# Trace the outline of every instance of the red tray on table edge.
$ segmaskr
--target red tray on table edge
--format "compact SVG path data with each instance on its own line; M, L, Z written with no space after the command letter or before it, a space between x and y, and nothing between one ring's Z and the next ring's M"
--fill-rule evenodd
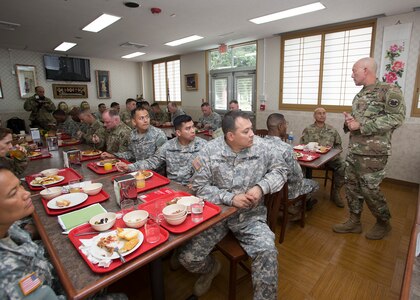
M66 140L71 139L71 136L70 135L66 133L62 133L60 138L62 139L60 140Z
M324 154L325 154L329 152L332 148L333 147L325 147L326 149L326 151L320 151L319 149L315 151L317 152L315 153ZM300 144L298 145L293 147L293 150L298 152L302 152L303 154L303 149L297 148L295 147L305 146L305 144Z
M146 170L153 173L153 176L145 180L145 187L143 188L137 188L137 194L162 186L166 185L170 183L170 179L167 178L153 171L149 170ZM113 181L116 177L120 177L118 176L116 176L112 178ZM119 175L122 176L127 175L127 173L125 174Z
M87 239L92 238L96 235L100 233L90 235L78 236L73 236L77 233L87 231L94 231L90 224L83 224L71 230L68 236L73 245L74 245L79 253L94 273L106 273L111 271L115 269L123 264L118 258L113 260L108 268L100 267L88 260L86 256L83 254L79 248L82 244L79 239ZM154 248L167 241L169 237L169 232L160 226L160 240L157 242L152 244L147 242L144 227L137 229L143 233L144 239L140 247L136 250L128 255L124 256L127 263L142 254ZM115 225L109 230L114 230L118 227L122 228L126 228L125 224L122 219L117 219Z
M82 162L90 160L100 159L101 158L101 154L100 154L93 156L88 156L81 154L81 159L80 161Z
M162 197L167 195L171 195L177 192L169 188L165 187L155 191L151 192L147 194L141 195L140 198L143 203L146 203L154 200L158 198L158 197Z
M115 172L119 172L118 171L115 165L113 165L111 170L105 170L103 166L98 166L96 161L92 162L91 162L86 165L88 168L94 172L99 175L103 175ZM130 162L124 159L118 159L121 161L128 164L132 164Z
M215 216L221 212L221 208L215 204L205 201L205 205L203 211L203 219L199 222L196 223L191 221L191 215L189 214L186 219L182 224L178 225L171 225L164 220L163 219L160 225L169 231L169 232L177 234L185 232L193 228L211 218ZM185 196L193 196L186 192L181 191L162 196L145 203L139 205L138 208L149 212L153 212L154 208L155 207L151 208L156 201L164 201L166 202L171 200L176 197Z
M58 175L66 177L64 179L64 180L55 184L49 185L47 187L61 186L69 183L69 181L71 181L80 180L84 178L78 172L71 168L64 168L59 171ZM31 175L25 176L25 178L28 185L31 190L38 191L43 189L43 187L35 187L30 184L31 181L34 180L37 176ZM39 174L34 174L38 175L39 177Z
M63 145L59 145L59 147L64 147L71 146L80 145L81 143L81 141L80 140L76 142L69 143L65 143L64 141L68 141L66 140L64 140L62 144Z
M48 158L52 157L52 155L49 151L47 155L42 155L31 157L28 158L31 160L36 160L41 159ZM39 152L35 150L35 151L32 152Z
M317 153L313 153L311 154L303 154L303 156L301 157L296 158L300 161L309 162L319 158L321 155Z
M109 195L106 191L102 189L97 195L89 196L88 197L86 201L80 204L70 208L66 209L52 209L48 208L47 203L52 200L47 200L43 198L41 198L42 203L47 214L50 215L59 215L88 206L96 203L100 203L105 201L109 199Z

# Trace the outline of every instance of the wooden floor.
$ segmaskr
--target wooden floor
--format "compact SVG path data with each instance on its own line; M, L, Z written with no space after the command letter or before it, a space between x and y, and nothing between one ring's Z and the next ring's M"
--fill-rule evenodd
M411 229L414 219L419 186L389 181L385 181L381 187L388 201L392 215L391 223L394 230L382 241L371 241L364 238L364 233L374 224L375 220L366 207L362 216L363 234L337 234L331 231L331 226L346 219L348 214L347 209L337 208L329 199L329 184L316 193L318 203L308 214L305 228L301 229L297 223L289 223L285 240L280 246L277 242L279 267L279 288L278 299L328 299L364 299L371 300L398 299L403 276ZM168 258L164 260L165 274L165 290L166 300L185 300L191 295L192 287L197 277L183 269L176 271L169 271ZM127 278L113 285L109 290L126 292L130 299L151 299L149 285L148 268L146 267L137 271ZM210 291L199 299L205 300L227 299L229 264L221 254L216 252L217 256L223 264L222 271L214 280ZM237 285L237 299L242 300L252 299L252 284L249 277ZM280 230L279 225L276 232L277 241Z

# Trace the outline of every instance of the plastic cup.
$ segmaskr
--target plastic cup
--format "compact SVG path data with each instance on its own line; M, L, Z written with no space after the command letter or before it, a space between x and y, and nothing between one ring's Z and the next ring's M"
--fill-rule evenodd
M110 163L105 163L104 166L104 170L108 171L112 170L112 164Z
M153 220L149 219L144 226L145 226L146 240L149 243L155 243L159 241L160 239L160 227L158 223L157 223Z
M70 181L69 184L69 192L72 193L77 193L81 192L80 182L78 181Z
M197 223L202 221L203 219L203 203L195 203L191 204L191 218L192 222Z
M123 214L124 215L133 210L134 208L134 200L130 199L125 199L121 202L120 207L121 205L121 210Z

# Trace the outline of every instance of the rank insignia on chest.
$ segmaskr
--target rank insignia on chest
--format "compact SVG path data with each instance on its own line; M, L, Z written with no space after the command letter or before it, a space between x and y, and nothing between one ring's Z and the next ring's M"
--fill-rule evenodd
M388 102L388 104L389 106L394 108L399 106L400 101L397 99L390 99Z

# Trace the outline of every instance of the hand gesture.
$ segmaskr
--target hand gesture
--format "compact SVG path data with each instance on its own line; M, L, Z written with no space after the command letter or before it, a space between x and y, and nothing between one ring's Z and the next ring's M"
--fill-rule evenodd
M245 194L238 194L233 197L232 204L234 207L241 208L251 208L253 205L253 197L249 195Z
M127 172L129 171L128 166L126 163L122 162L117 162L119 163L115 163L117 164L115 165L118 171L121 172Z
M263 194L261 188L257 185L247 191L246 194L252 197L253 201L253 207L256 207L259 203L262 198Z
M104 158L102 159L107 158L113 158L116 156L107 152L103 152L101 155L101 158Z

